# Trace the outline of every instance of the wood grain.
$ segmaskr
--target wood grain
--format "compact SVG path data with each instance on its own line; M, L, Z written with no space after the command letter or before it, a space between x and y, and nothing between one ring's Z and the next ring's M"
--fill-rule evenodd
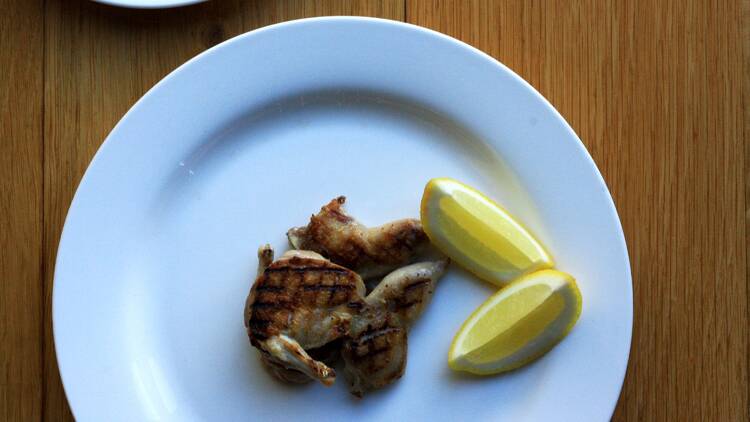
M51 302L53 268L59 238L66 213L75 190L91 158L114 125L142 94L169 72L198 53L233 36L266 25L287 20L317 15L368 15L399 19L403 17L403 1L288 1L270 0L238 1L218 0L191 7L159 11L127 10L103 6L84 0L49 0L47 4L45 111L44 134L46 157L44 168L45 260L47 270L45 306L49 309ZM44 420L73 420L57 372L50 318L46 319L45 330L45 364L49 375L46 381Z
M634 333L629 369L614 420L742 420L748 417L748 295L746 258L743 111L740 93L743 83L739 2L567 1L558 2L526 1L446 1L408 0L407 18L410 22L434 28L471 43L509 65L548 98L568 120L591 152L612 192L622 220L631 256L634 288Z
M199 52L223 40L227 34L239 32L242 27L234 6L228 2L213 2L209 5L174 11L130 11L103 6L86 1L49 1L47 5L45 111L44 133L46 157L44 171L45 235L46 291L45 306L50 310L54 262L59 238L66 213L76 187L91 158L112 127L135 101L151 86L171 70ZM57 370L51 326L51 319L47 317L45 329L45 361L47 368L44 414L45 420L72 420Z
M740 0L741 11L740 20L740 25L743 29L742 38L743 61L742 94L742 107L744 111L744 134L745 156L744 174L745 186L745 244L746 264L748 269L746 273L747 286L747 299L746 303L747 313L747 325L750 325L750 228L750 185L750 0ZM747 353L747 376L746 381L747 397L747 403L750 403L750 360L750 353ZM747 420L750 420L750 406L748 406L747 413ZM750 337L748 338L748 352L750 352Z
M697 0L650 1L394 0L214 0L206 4L164 11L135 11L102 6L86 0L0 0L0 166L0 420L72 420L57 371L50 321L51 288L57 244L68 205L87 164L113 125L148 88L184 61L227 38L258 27L295 18L324 15L368 15L408 21L445 32L492 54L529 81L559 109L584 141L607 181L621 216L632 261L635 315L631 361L614 420L750 420L748 351L750 235L750 209L750 0L708 2Z
M396 20L403 20L405 7L404 0L388 0L384 1L358 0L313 1L309 0L302 1L298 0L281 0L277 1L263 1L242 3L242 10L245 21L244 26L244 32L263 26L284 21L309 17L345 15L362 16L370 16Z
M43 335L42 331L43 309L41 256L42 252L42 171L43 149L41 134L43 89L42 57L43 47L43 5L41 0L17 2L0 0L0 76L0 188L0 305L0 421L35 420L40 419L43 388Z

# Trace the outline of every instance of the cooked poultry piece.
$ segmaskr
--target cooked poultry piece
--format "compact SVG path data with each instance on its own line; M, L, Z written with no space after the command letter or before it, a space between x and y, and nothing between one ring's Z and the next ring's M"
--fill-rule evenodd
M416 263L392 272L365 299L366 305L361 312L352 319L349 338L345 339L342 354L346 365L345 370L352 394L361 397L365 392L382 387L400 378L403 374L405 368L407 355L407 329L423 311L431 299L436 283L444 273L449 261L445 259L440 261Z
M407 334L406 329L394 314L383 308L369 306L352 320L351 331L351 338L345 340L341 354L345 363L345 374L349 384L350 393L360 398L365 392L380 388L393 382L401 377L404 373L407 357Z
M318 348L349 334L349 328L352 318L365 304L363 298L365 287L359 275L348 269L332 263L315 252L305 251L288 251L278 260L273 262L273 250L267 245L259 249L259 274L246 301L245 322L251 344L261 350L264 362L276 376L286 381L305 382L303 375L320 381L327 386L335 381L335 371L324 363L311 357L306 350Z
M363 280L353 271L332 263L315 252L290 250L277 261L273 262L273 251L267 244L258 250L259 263L258 276L247 299L244 317L251 343L260 350L262 363L275 376L285 382L303 383L316 379L329 386L335 381L335 372L331 367L340 347L345 364L345 372L353 394L361 397L365 392L385 386L403 375L407 354L407 329L422 312L431 298L438 279L444 274L448 260L416 263L397 270L386 276L377 288L365 298Z
M304 384L314 380L305 373L293 368L288 368L271 357L269 354L261 352L261 362L272 375L285 382L295 384ZM339 339L318 348L307 350L308 353L314 360L322 362L331 368L340 356L340 350L343 344Z
M302 372L292 368L288 368L274 359L270 354L261 352L261 361L268 371L275 376L283 381L290 383L306 383L313 380L309 376ZM260 277L268 266L270 266L273 260L273 250L267 244L258 249L258 259L259 261L257 273L257 277ZM248 326L248 322L252 315L250 305L250 299L253 295L248 295L245 307L245 325ZM310 356L314 356L313 349L309 351Z
M429 243L428 239L422 228L420 221L415 219L406 219L390 222L378 227L368 228L347 214L343 208L346 198L340 195L321 208L319 213L312 216L307 226L289 229L287 236L292 246L297 249L314 251L328 258L333 262L355 271L365 279L384 275L396 268L410 263Z
M408 327L421 315L432 298L437 282L445 272L450 261L446 258L438 261L419 262L396 270L386 276L370 294L365 299L369 305L384 308L397 315L402 324Z

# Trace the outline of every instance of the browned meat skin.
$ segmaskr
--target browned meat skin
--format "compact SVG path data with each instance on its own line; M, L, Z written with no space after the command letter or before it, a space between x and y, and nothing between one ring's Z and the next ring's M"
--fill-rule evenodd
M356 396L361 397L365 392L382 387L400 378L405 370L407 354L407 329L421 314L431 299L437 282L445 272L449 262L447 258L439 261L416 263L397 270L387 275L374 291L366 297L366 307L358 314L353 317L350 328L350 335L344 342L342 353L345 363L345 372L350 384L350 391Z
M350 392L357 397L362 397L365 392L380 388L393 382L401 377L405 370L407 354L407 336L406 329L394 314L382 308L369 307L353 319L351 330L351 338L345 341L342 353L345 363L345 373L350 385Z
M251 344L261 350L266 359L272 360L276 367L289 368L319 380L327 386L335 381L335 372L324 363L312 358L305 350L317 348L348 335L352 315L363 306L364 285L359 275L348 269L332 263L315 253L306 251L289 251L280 259L267 266L256 280L246 302L245 321ZM262 268L267 261L269 246L259 249L259 261Z
M378 227L368 228L358 222L344 211L343 206L346 200L344 196L340 196L321 208L319 213L312 216L308 226L290 229L287 234L290 242L296 249L315 251L328 258L333 262L354 270L366 279L383 275L412 261L416 255L426 248L429 242L418 219L397 220Z
M316 378L326 385L332 384L336 373L329 367L340 349L345 363L345 370L352 394L360 397L368 391L382 387L400 378L405 370L407 351L407 329L422 312L431 298L437 281L445 272L448 260L412 264L390 273L372 293L363 299L364 288L361 278L350 270L332 263L314 252L304 251L290 251L274 263L272 250L267 245L259 249L259 275L246 302L245 321L252 344L260 349L262 362L272 375L286 382L302 384Z
M402 323L406 326L410 326L423 312L431 299L438 280L442 277L450 261L446 258L438 261L419 262L399 269L387 275L365 299L368 304L384 308L397 315Z

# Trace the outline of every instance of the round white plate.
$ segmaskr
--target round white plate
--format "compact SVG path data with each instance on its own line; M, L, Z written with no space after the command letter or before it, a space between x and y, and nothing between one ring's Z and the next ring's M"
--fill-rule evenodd
M184 6L203 2L207 0L92 0L96 2L120 7L146 9L168 8Z
M70 403L78 420L218 420L235 421L258 420L608 420L616 403L626 367L631 336L632 296L629 263L622 230L608 190L589 154L566 122L534 89L503 65L468 45L423 28L390 21L361 18L320 18L283 23L239 36L199 55L162 80L127 113L97 153L78 189L67 218L57 257L53 302L54 331L60 369ZM263 371L245 333L242 317L245 298L255 275L257 246L268 241L281 253L286 247L285 231L303 223L333 196L347 195L349 212L369 225L418 214L421 192L429 177L451 176L479 188L506 206L532 229L557 259L558 268L576 275L585 300L581 319L566 340L536 363L507 375L479 378L452 373L447 366L448 345L463 320L495 290L454 266L439 284L433 302L409 335L409 362L403 379L358 401L348 394L342 376L331 389L315 384L295 388L278 383Z

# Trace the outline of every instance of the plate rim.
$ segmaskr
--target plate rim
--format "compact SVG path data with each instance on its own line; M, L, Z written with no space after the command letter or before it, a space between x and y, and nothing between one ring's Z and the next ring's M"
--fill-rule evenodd
M158 3L152 4L148 4L134 3L129 0L91 0L97 3L115 7L119 7L133 9L165 9L174 8L196 4L208 1L209 0L159 0Z
M628 306L627 314L623 320L627 329L627 348L624 361L618 372L619 397L610 404L610 419L613 414L621 396L632 348L633 322L633 293L632 266L621 220L609 188L593 158L577 134L567 121L549 101L527 81L503 63L481 50L467 43L435 30L406 22L389 19L361 16L323 16L297 19L277 23L258 28L235 36L201 52L186 61L167 74L144 93L123 115L106 136L89 162L85 171L79 182L67 211L56 252L51 301L52 330L55 354L62 385L72 413L76 418L76 411L69 394L71 373L65 376L59 350L57 314L59 309L58 282L61 252L71 229L69 222L71 214L80 206L80 191L92 176L91 169L113 142L112 138L147 99L152 96L165 84L194 63L245 39L257 36L263 33L293 26L322 22L339 22L370 23L400 27L438 38L477 56L500 71L505 73L522 86L546 108L576 142L576 148L584 157L594 173L596 181L606 192L605 196L608 202L608 211L615 224L617 230L616 237L624 255L627 282L626 289ZM207 0L177 0L177 6L199 3ZM92 0L101 3L116 5L122 0ZM158 8L165 6L154 6Z

